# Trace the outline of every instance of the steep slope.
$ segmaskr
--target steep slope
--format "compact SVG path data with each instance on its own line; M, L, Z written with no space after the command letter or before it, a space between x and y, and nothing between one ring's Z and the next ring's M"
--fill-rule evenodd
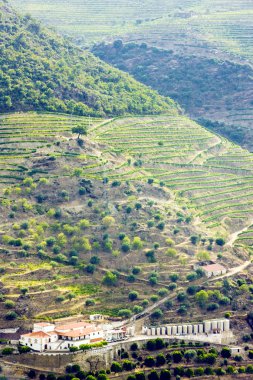
M155 92L137 82L129 76L113 68L94 57L91 53L85 52L77 48L65 39L56 35L53 31L43 28L39 23L28 16L21 17L12 9L0 0L0 112L26 110L37 110L67 112L82 115L119 115L128 113L149 114L174 111L176 107L173 101L160 96Z
M194 55L187 57L177 54L172 51L154 48L144 44L140 45L132 43L122 44L119 40L111 44L98 44L92 50L95 55L118 68L128 72L141 82L155 89L162 95L171 97L181 105L192 118L201 120L204 125L216 132L220 133L252 151L253 147L253 130L252 126L253 104L253 68L249 65L242 65L227 61L211 58L203 58Z
M28 327L34 318L44 319L81 313L100 312L114 316L138 313L166 295L170 296L172 304L163 307L165 320L201 319L214 316L223 316L225 311L244 311L251 307L249 287L239 288L242 282L232 282L233 295L227 292L227 283L215 283L215 294L210 284L209 300L203 309L199 307L194 294L201 288L209 290L209 285L201 273L193 271L193 265L204 257L220 262L228 268L238 267L248 260L252 242L252 231L249 227L247 241L239 240L234 247L223 245L224 240L230 242L230 236L250 225L252 218L252 155L227 141L207 131L185 117L164 115L158 116L117 118L111 120L93 119L54 114L18 113L3 116L0 122L1 141L0 148L0 211L1 215L0 242L0 325ZM71 132L72 127L81 123L91 127L82 145ZM233 275L234 280L241 276L249 286L253 279L246 273ZM138 292L138 298L132 302L127 295L133 290ZM208 303L216 302L215 311ZM178 294L185 293L183 302Z
M211 2L207 0L183 0L179 2L174 0L162 0L156 1L152 0L128 1L124 0L116 1L99 0L95 2L80 0L63 1L21 0L12 0L12 4L19 7L22 12L28 12L32 14L61 31L75 37L78 42L84 45L90 45L95 41L100 41L111 37L129 35L128 41L144 41L154 46L170 49L186 54L196 53L202 56L207 56L214 53L240 59L252 61L253 54L252 33L252 0L246 0L231 1L225 0L215 0Z

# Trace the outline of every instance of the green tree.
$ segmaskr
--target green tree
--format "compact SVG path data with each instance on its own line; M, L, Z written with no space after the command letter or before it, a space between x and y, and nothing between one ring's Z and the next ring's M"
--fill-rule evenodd
M122 365L119 363L115 361L113 363L112 361L111 370L111 371L117 373L122 372Z
M223 347L221 351L221 356L224 358L230 358L231 356L231 349L227 347Z
M182 352L178 351L174 351L173 353L172 351L172 356L174 363L178 363L182 361L183 356Z
M155 359L153 359L155 358L151 356L147 356L144 360L144 365L150 368L150 367L154 367L156 363Z
M165 356L161 353L157 355L156 358L156 364L158 367L164 365L166 362Z
M129 291L128 297L130 301L133 301L137 299L139 295L140 294L136 291L131 291L130 293Z
M207 292L205 290L201 290L195 294L195 298L200 307L205 307L205 306L207 302L209 297Z
M87 135L87 127L83 125L78 125L72 128L72 133L77 134L78 134L78 135L77 139L79 140L81 135Z
M117 284L118 280L118 279L117 275L109 271L108 270L102 280L102 282L103 284L109 286L115 286Z

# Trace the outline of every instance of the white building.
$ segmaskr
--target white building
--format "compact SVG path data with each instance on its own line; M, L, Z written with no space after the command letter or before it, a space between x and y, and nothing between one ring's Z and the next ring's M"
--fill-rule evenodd
M89 315L91 316L89 317L91 321L99 322L100 321L104 321L105 317L104 319L104 315L100 314L91 314L93 315Z
M230 320L225 318L221 318L219 319L207 320L202 322L192 323L170 324L157 327L148 327L144 326L142 330L143 334L152 336L153 335L180 336L203 335L215 335L225 333L230 331Z
M209 265L201 266L200 268L204 271L205 275L209 278L213 276L217 276L221 275L226 274L227 271L225 267L219 264L211 264Z
M104 333L102 329L92 324L84 322L77 322L73 323L69 323L61 325L57 325L48 323L38 323L34 324L33 332L31 333L21 335L20 340L20 344L24 345L29 346L32 350L41 352L46 351L65 351L72 347L78 347L82 344L90 344L102 341L104 340Z

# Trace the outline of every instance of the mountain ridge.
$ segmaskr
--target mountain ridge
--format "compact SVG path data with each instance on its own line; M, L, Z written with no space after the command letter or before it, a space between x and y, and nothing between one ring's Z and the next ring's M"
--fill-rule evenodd
M37 21L33 19L28 15L20 16L8 5L2 2L0 6L1 17L0 22L0 38L2 42L0 48L1 55L0 60L0 112L27 111L31 110L70 113L85 115L98 116L132 114L140 114L170 112L177 112L177 105L168 98L162 97L151 89L139 83L128 75L105 64L91 53L83 51L65 38L57 35L52 31L44 27Z

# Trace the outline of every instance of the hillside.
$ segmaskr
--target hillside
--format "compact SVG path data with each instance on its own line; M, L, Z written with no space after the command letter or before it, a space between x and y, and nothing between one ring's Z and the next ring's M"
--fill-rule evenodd
M154 91L138 83L128 75L116 70L94 57L91 53L83 51L77 48L67 40L58 36L52 31L43 27L29 16L20 16L12 9L0 0L0 38L1 42L0 67L0 112L39 110L55 112L66 112L81 115L97 116L131 114L154 114L164 112L176 112L176 106L172 100L161 97Z
M95 2L82 0L62 1L57 0L53 2L37 0L12 0L11 2L23 12L28 12L41 19L46 23L56 27L59 31L74 37L78 43L87 46L103 39L107 40L119 36L125 36L131 42L146 42L150 45L167 49L172 49L184 55L195 54L206 57L212 55L231 57L239 59L252 61L253 54L252 45L252 0L246 0L231 1L225 0L213 0L211 4L209 0L183 0L179 3L174 0L161 0L157 1L151 0L131 1L121 0L116 2L112 1L99 0Z
M145 44L139 45L133 43L123 44L119 40L111 44L98 44L91 49L95 55L116 67L131 74L139 81L157 90L160 94L171 97L181 105L192 118L201 120L204 125L213 130L224 135L233 141L253 151L253 135L252 122L253 106L252 101L253 71L250 65L243 65L227 61L211 58L204 58L194 55L187 57L177 54L172 51L154 48Z
M82 313L86 316L92 312L101 312L115 317L137 313L168 296L170 301L161 306L163 321L200 319L221 316L228 311L234 314L250 310L252 280L249 256L252 249L252 154L213 134L183 116L158 116L118 118L109 120L52 114L18 113L3 116L0 121L1 143L1 204L0 259L1 279L0 326L19 324L25 330L34 318L45 319ZM193 263L209 258L235 270L227 281L208 282L201 272L193 270ZM80 142L71 132L72 127L80 124L89 126L88 136ZM196 293L202 289L209 290L206 303L200 307ZM137 290L137 300L131 301L128 294Z

